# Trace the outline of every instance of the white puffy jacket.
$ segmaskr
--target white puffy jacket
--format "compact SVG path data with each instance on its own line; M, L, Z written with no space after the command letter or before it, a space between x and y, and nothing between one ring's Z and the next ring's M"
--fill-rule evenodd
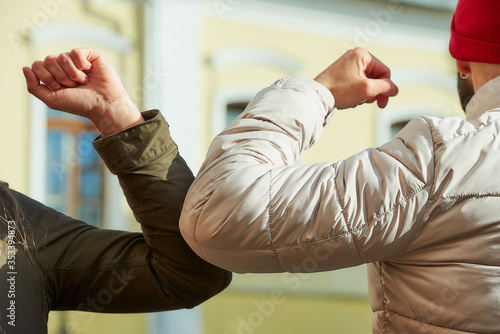
M413 120L390 142L380 147L366 150L343 161L308 165L295 165L298 155L314 143L334 110L334 98L326 88L315 81L303 78L285 78L259 93L244 113L214 140L198 177L188 193L180 223L183 236L196 253L209 262L234 272L310 272L331 270L368 263L368 269L374 333L500 333L500 77L482 87L469 104L469 119L421 117Z

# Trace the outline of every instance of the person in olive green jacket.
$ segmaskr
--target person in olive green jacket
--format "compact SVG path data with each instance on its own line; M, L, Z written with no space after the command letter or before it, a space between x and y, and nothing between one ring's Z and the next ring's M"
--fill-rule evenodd
M168 124L157 110L140 113L129 97L115 71L94 49L76 49L70 52L47 58L23 69L29 92L52 108L82 116L91 120L101 134L94 142L94 146L111 172L117 175L128 202L141 226L143 234L101 229L64 215L2 184L0 188L0 252L0 333L47 333L48 313L52 310L75 310L111 313L152 312L194 307L226 288L231 280L231 274L200 259L185 243L179 232L178 222L185 195L194 178L187 165L179 155L177 147L169 134Z

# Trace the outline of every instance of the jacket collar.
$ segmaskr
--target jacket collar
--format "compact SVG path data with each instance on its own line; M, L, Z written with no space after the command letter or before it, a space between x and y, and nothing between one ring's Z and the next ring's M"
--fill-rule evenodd
M500 75L485 84L478 90L468 104L466 108L466 116L467 120L472 120L477 118L484 113L493 109L500 108Z

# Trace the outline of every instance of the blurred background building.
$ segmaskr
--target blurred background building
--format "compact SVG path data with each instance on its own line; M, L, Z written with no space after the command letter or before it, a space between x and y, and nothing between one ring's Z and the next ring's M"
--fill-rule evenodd
M394 81L399 85L400 93L384 111L371 104L336 113L317 144L302 156L301 163L337 161L362 150L388 141L412 118L421 114L445 116L462 114L456 95L456 67L448 52L449 27L456 0L164 0L19 0L0 3L0 47L2 110L0 157L0 177L13 187L55 208L103 228L138 230L115 178L106 171L90 144L95 135L91 124L82 119L50 110L27 93L21 68L37 59L83 46L94 47L115 66L136 103L143 109L160 108L170 124L173 136L193 171L197 172L212 138L239 114L258 91L284 76L314 77L347 50L357 46L364 46L391 68ZM357 268L314 274L236 275L229 289L201 306L192 310L145 315L106 315L72 312L52 312L50 318L50 334L75 333L222 334L371 333L371 310L369 305L365 268Z

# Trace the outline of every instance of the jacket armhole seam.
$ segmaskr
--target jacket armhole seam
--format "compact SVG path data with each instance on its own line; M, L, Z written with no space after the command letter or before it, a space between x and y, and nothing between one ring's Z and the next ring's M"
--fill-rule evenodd
M268 200L268 204L267 208L268 218L268 230L269 242L269 246L273 245L272 224L272 218L273 216L271 207L272 205L272 170L273 169L269 170L269 179Z
M364 263L366 262L365 261L361 255L359 247L358 247L352 226L349 225L348 220L349 222L348 217L344 204L340 195L340 192L338 188L336 180L337 180L338 172L337 168L335 168L334 167L335 176L334 174L334 179L335 191L337 195L337 201L341 209L342 213L342 217L344 221L344 224L347 229L348 233L352 236L354 245L356 249L358 255L362 261ZM335 165L335 167L338 167L338 165Z
M426 204L425 205L421 217L418 222L418 226L417 232L421 228L426 211L427 212L431 197L434 193L435 188L437 184L434 182L435 176L436 160L436 156L435 152L436 148L436 144L434 138L432 125L426 117L421 118L428 124L430 131L430 137L432 141L433 170L433 174L432 179L426 184L422 190L426 189L430 185L431 187ZM410 241L405 249L400 253L403 254L409 248L413 241Z
M383 267L383 262L379 262L379 274L381 287L382 291L383 313L383 324L382 328L384 333L386 333L386 329L388 318L386 306L386 300L385 283L383 277L383 272L382 265Z
M272 224L272 218L273 216L271 206L272 208L272 169L270 169L268 173L269 175L269 179L268 200L268 205L267 209L268 213L268 232L270 241L269 242L269 247L273 252L279 265L283 271L287 271L282 264L279 258L278 251L277 253L277 248L272 247L273 243Z

